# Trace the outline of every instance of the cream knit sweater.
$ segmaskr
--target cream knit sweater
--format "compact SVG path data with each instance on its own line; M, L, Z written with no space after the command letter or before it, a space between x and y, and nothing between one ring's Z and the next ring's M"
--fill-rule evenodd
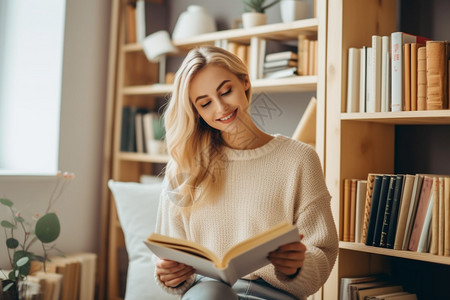
M323 174L317 154L309 145L276 134L271 141L257 149L246 150L224 149L227 159L226 166L222 173L225 177L224 191L216 199L209 201L201 200L188 207L189 213L176 213L177 209L175 202L171 200L166 188L162 193L156 231L162 234L194 241L210 249L220 257L231 247L242 240L249 238L283 221L293 222L304 236L302 241L307 247L306 258L299 274L294 279L276 271L271 264L250 274L246 278L261 278L270 284L303 299L317 291L327 279L335 262L338 248L338 240L330 206L330 196L324 181ZM193 284L194 276L179 288L168 288L158 281L161 287L171 294L182 294Z

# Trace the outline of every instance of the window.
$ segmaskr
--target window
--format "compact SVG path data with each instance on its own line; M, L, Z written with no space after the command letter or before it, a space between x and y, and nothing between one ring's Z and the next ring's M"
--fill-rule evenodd
M58 168L59 128L64 31L65 9L65 1L57 0L0 0L0 7L0 175L11 174L38 175L54 174Z

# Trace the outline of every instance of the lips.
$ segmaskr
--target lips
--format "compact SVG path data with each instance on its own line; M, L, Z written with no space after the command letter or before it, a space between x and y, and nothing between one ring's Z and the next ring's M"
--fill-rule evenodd
M220 118L216 120L223 123L228 123L234 120L237 114L237 109L235 110L229 114L228 114L221 118Z

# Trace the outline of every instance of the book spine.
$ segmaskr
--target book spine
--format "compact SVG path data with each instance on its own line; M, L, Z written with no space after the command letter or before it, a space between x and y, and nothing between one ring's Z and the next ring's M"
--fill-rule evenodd
M404 175L397 175L395 182L394 194L393 195L392 206L389 223L387 233L386 248L392 249L394 246L395 237L397 228L398 219L398 215L401 197L403 185Z
M381 55L382 64L381 71L381 112L388 112L390 109L390 36L383 36L381 42L382 46Z
M370 213L368 223L366 239L365 244L368 245L372 246L374 238L375 224L377 216L380 192L382 179L384 177L381 175L376 175L374 179L374 183L373 187L372 198L370 209Z
M351 179L345 179L344 182L344 198L343 196L344 202L344 212L343 216L344 228L342 240L348 242L350 241L350 221L351 201Z
M433 212L433 208L435 200L435 195L433 192L427 207L425 208L426 212L424 220L419 239L417 247L417 252L426 253L428 253L430 248L432 234L431 221Z
M410 54L411 50L411 44L406 42L403 46L403 73L404 77L403 81L404 83L403 88L404 88L403 92L404 96L403 111L411 111L411 58Z
M450 177L445 177L444 180L444 206L445 210L444 219L444 230L445 234L444 243L444 255L446 256L450 256Z
M398 215L397 227L395 230L395 236L394 247L392 247L396 250L401 250L402 248L403 239L405 232L406 224L409 208L411 201L411 197L414 180L415 177L412 175L405 175L403 188L401 194L400 209Z
M371 81L369 86L371 91L370 90L367 108L367 112L381 112L381 84L382 50L382 40L381 36L373 35L372 38L372 54L370 62L371 66L371 74L370 79Z
M368 173L365 199L364 212L363 220L361 238L361 242L365 244L366 242L368 227L372 202L372 196L374 184L375 176L375 174L369 174Z
M393 198L396 182L396 176L391 176L390 178L388 191L386 199L386 203L384 211L384 215L382 221L380 239L379 246L385 248L387 245L387 237L389 225L391 219L391 215Z
M408 213L406 225L405 229L405 233L402 245L402 250L408 250L409 242L410 242L411 234L412 229L417 210L417 205L421 190L423 182L423 175L417 174L415 176L412 193L411 197L411 201Z
M351 242L355 242L355 229L356 209L356 197L357 181L356 179L352 179L350 185L350 226L349 241Z
M367 180L358 180L357 182L356 195L357 193L356 200L356 206L355 227L355 241L356 243L360 243L362 238L361 236L363 225L364 212L366 196L367 182Z
M359 89L360 83L359 85L360 77L360 49L356 48L350 48L348 52L348 73L347 96L347 112L359 112Z
M410 61L411 69L410 68L411 76L411 84L410 88L411 102L411 110L416 112L417 108L417 93L418 83L417 79L418 75L418 71L417 67L418 61L418 48L422 46L421 44L416 43L412 43L411 46L411 51L410 55L411 57Z
M417 56L417 110L426 110L427 83L427 76L426 71L427 73L426 52L426 47L422 47L417 50L418 51Z
M437 198L439 195L439 188L440 182L438 177L435 177L433 183L432 191L433 197L432 211L431 230L431 240L430 253L436 255L438 254L439 250L438 251L439 243L439 199Z
M444 254L445 248L444 243L445 245L445 211L444 194L445 178L440 176L439 181L438 195L439 203L438 208L439 214L438 235L438 255L443 256Z
M435 110L444 109L445 105L443 104L447 102L447 58L447 43L442 41L428 41L426 45L426 55L427 77L427 96L426 101L427 110Z
M384 215L386 204L387 197L390 185L391 177L390 175L383 175L382 180L380 191L379 199L378 208L375 221L374 235L372 245L377 247L380 245L381 233L383 223Z
M360 89L359 102L359 112L366 112L366 97L367 75L367 48L365 45L360 51L360 84L359 91Z
M136 34L137 42L142 42L146 36L146 27L145 6L145 1L143 0L140 0L136 1Z

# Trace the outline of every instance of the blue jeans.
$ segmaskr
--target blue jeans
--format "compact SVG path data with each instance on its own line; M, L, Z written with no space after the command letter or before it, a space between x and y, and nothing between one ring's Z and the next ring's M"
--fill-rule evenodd
M224 283L210 278L199 275L197 275L194 285L182 296L181 300L260 300L297 300L297 298L282 290L276 288L261 279L251 280L240 279L231 287Z

